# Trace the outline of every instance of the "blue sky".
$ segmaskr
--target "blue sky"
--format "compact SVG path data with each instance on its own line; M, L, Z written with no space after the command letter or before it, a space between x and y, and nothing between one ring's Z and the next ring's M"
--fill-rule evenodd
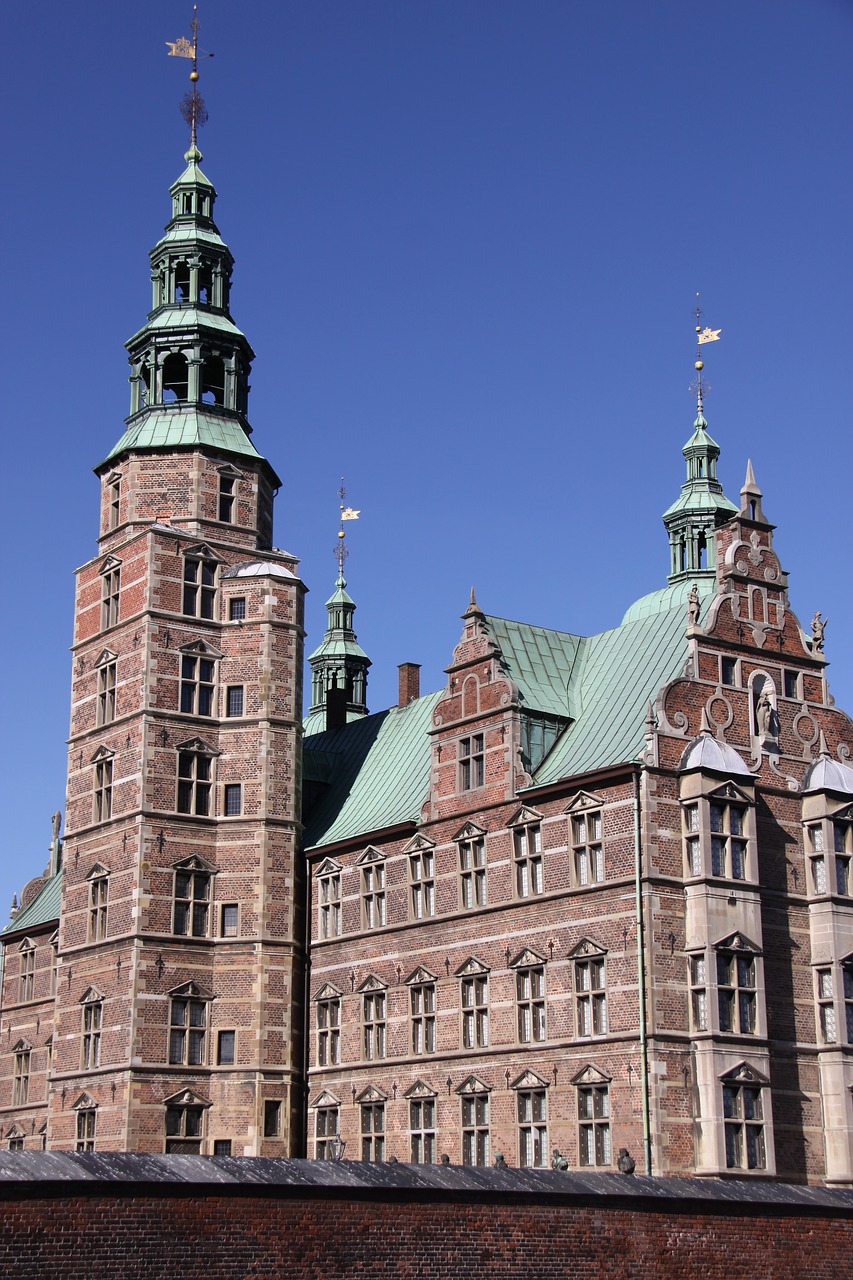
M825 612L831 687L840 706L853 708L849 550L849 351L853 6L850 0L653 0L258 0L248 5L202 0L202 45L216 53L201 69L210 120L201 137L205 171L218 188L217 222L237 261L232 312L256 350L250 413L256 443L282 477L275 542L300 556L308 587L308 645L317 644L333 582L339 475L363 518L350 528L347 573L360 641L373 659L368 702L376 710L396 700L396 664L421 661L423 689L439 687L472 582L486 611L587 634L615 625L632 599L664 583L669 557L660 515L678 493L692 416L694 293L724 340L707 350L707 420L722 449L720 477L735 498L751 455L800 621ZM142 325L149 302L147 253L168 217L167 189L181 169L187 134L177 109L189 64L166 57L165 42L187 32L189 4L49 3L7 8L0 93L6 136L4 364L6 609L0 663L5 714L0 909L45 862L51 811L63 805L74 568L95 553L97 486L91 470L119 437L129 405L124 341Z

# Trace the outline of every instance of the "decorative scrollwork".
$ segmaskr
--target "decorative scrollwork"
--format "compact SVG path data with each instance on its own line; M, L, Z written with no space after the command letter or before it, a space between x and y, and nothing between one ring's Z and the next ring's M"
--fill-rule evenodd
M850 756L850 749L845 742L839 742L837 749L837 753L839 758L842 762L846 762Z
M719 688L711 695L706 704L706 709L710 723L718 731L724 731L729 728L733 721L735 715L731 704ZM718 717L714 709L719 705L722 709L722 715Z

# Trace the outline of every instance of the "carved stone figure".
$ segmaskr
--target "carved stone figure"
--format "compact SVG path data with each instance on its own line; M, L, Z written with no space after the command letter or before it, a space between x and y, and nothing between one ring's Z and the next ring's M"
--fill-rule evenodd
M555 1148L554 1147L552 1157L552 1169L560 1171L568 1171L568 1160L560 1153L559 1149Z
M617 1165L619 1171L625 1175L633 1175L636 1167L636 1162L625 1147L621 1147L618 1154Z
M500 1169L505 1169L508 1167L504 1156L501 1151L495 1152L494 1167Z
M62 815L59 810L52 815L51 824L52 822L52 844L55 844L59 837L62 819Z
M773 736L773 720L774 708L766 684L758 699L756 706L756 723L759 735L763 737Z
M699 595L695 582L691 587L688 597L688 617L689 625L694 626L698 624L700 613L700 604Z
M828 623L828 619L822 619L820 611L816 610L811 622L812 640L812 648L814 652L822 653L824 650L824 635L825 629Z
M440 1155L440 1165L450 1165L450 1158L448 1154L444 1153Z

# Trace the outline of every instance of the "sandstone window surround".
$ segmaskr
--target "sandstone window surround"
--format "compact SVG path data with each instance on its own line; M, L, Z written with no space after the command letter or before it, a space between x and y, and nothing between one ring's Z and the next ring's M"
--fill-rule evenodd
M547 1036L546 1013L545 958L526 948L509 962L509 967L515 971L516 989L516 1016L518 1042L524 1044L545 1042Z
M382 1161L385 1157L385 1143L386 1121L385 1110L386 1096L373 1086L368 1086L356 1099L360 1109L361 1159L365 1161Z
M219 478L218 499L218 518L220 522L231 524L239 523L237 518L238 512L238 494L237 485L242 476L241 472L229 464L225 464L217 468Z
M112 816L113 802L114 753L107 747L101 745L92 757L93 771L93 823L108 821Z
M514 891L517 898L522 899L540 895L544 892L544 881L542 848L541 815L534 810L523 807L508 824L513 842L514 877Z
M36 955L36 946L29 938L25 938L19 946L19 969L18 992L18 1003L25 1003L31 1001L34 995L34 982Z
M101 584L101 631L114 627L120 620L121 561L113 556L107 556L100 568Z
M174 865L173 910L172 930L175 935L191 937L208 937L210 928L210 909L213 890L213 882L216 869L195 855Z
M13 1047L13 1065L12 1106L23 1106L28 1102L32 1045L26 1039L19 1039Z
M314 1112L314 1159L323 1160L336 1158L340 1129L340 1099L325 1089L310 1105Z
M110 532L119 526L120 519L121 483L122 475L116 471L106 477L105 484L107 499L107 527Z
M435 1162L437 1136L436 1132L437 1098L436 1092L422 1080L418 1080L406 1091L405 1096L409 1104L409 1128L411 1161L415 1163L428 1164Z
M365 1060L376 1060L386 1057L386 1017L387 995L385 986L375 975L371 975L357 988L362 1000L362 1040L363 1056Z
M355 862L360 869L361 885L361 927L366 930L382 928L387 924L386 902L385 857L381 852L369 846Z
M814 809L816 805L826 813L817 820L805 821L804 842L808 864L808 891L811 897L831 894L846 898L851 896L851 859L853 855L853 806L847 805L832 812L827 797L812 797L808 808Z
M169 1013L168 1062L173 1065L197 1066L202 1067L207 1065L207 1044L209 1021L209 1006L213 996L195 982L188 982L169 992Z
M102 863L96 863L87 876L89 886L88 904L87 941L92 942L102 941L107 935L108 917L109 871Z
M755 882L757 877L755 806L751 795L731 781L720 784L706 775L698 774L682 779L682 826L685 880L708 878Z
M108 649L104 649L97 659L95 664L98 674L98 689L96 709L96 723L98 727L112 723L116 715L117 654Z
M206 1113L212 1104L188 1088L165 1100L165 1153L170 1154L200 1154L204 1135Z
M473 956L455 971L460 983L461 1041L463 1049L475 1049L489 1047L489 968Z
M853 1045L853 953L836 964L820 963L814 967L815 1000L817 1019L818 1044L842 1044Z
M199 737L177 744L176 795L176 811L182 814L206 817L212 816L213 764L217 753Z
M321 940L340 936L342 931L341 898L341 865L330 859L325 859L316 870L318 906L318 932Z
M602 883L605 878L605 855L603 839L603 802L601 796L581 790L572 800L565 810L569 820L569 838L572 851L572 874L574 886L581 887Z
M461 910L473 910L487 905L488 897L485 830L469 821L455 837L458 850L459 876L459 905Z
M584 938L569 953L568 958L573 962L576 1020L576 1034L578 1038L589 1038L606 1035L609 1028L606 983L606 948L592 939Z
M316 1060L318 1066L339 1065L341 1058L341 1042L340 1038L341 1016L341 992L327 982L315 996L316 1046Z
M89 987L81 999L81 1051L80 1056L81 1070L95 1070L101 1065L101 1037L103 1018L104 994L94 987Z
M435 916L435 860L434 845L418 834L406 847L403 852L407 855L410 897L410 911L412 919L419 920Z
M594 1065L590 1064L572 1079L577 1095L578 1135L578 1162L581 1167L606 1167L612 1164L610 1087L611 1077Z
M743 1062L721 1078L726 1168L761 1171L767 1169L767 1121L769 1117L769 1083L763 1075Z
M528 1070L510 1084L516 1095L516 1113L518 1136L518 1162L520 1167L548 1167L547 1108L547 1094L548 1082L533 1071Z
M462 1162L469 1165L489 1166L490 1160L490 1088L475 1076L469 1076L457 1089L460 1099Z
M216 618L217 578L220 561L208 547L202 544L198 544L186 549L184 553L183 578L182 611L185 616L195 617L205 620L212 620Z
M458 792L464 792L481 788L484 784L484 736L481 732L461 738L457 745L458 777Z
M420 965L406 980L409 991L411 1026L411 1049L413 1054L418 1055L430 1054L436 1051L436 977Z
M76 1113L75 1130L75 1150L82 1153L94 1151L96 1146L97 1104L89 1094L83 1093L73 1105L72 1110Z

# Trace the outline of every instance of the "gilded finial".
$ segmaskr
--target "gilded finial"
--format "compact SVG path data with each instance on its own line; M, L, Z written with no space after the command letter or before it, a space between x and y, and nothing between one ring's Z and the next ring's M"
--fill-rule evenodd
M168 56L182 57L193 61L189 77L193 89L183 98L180 109L182 116L190 127L191 137L190 148L197 148L197 130L205 124L208 118L208 113L203 100L196 86L199 79L198 64L199 53L198 44L199 21L197 15L197 5L194 5L191 24L192 40L182 36L175 42L167 42ZM214 57L213 53L203 51L201 57Z
M340 524L338 534L338 541L334 549L334 554L339 568L339 577L343 578L343 570L345 561L349 553L345 543L346 533L343 526L345 521L357 520L360 515L360 509L356 510L346 504L346 491L343 477L341 477L339 492L340 509Z
M704 362L701 357L701 346L706 343L719 340L721 335L721 329L713 330L709 327L703 328L700 322L702 312L699 303L699 292L696 296L696 307L694 312L697 322L695 328L697 344L697 359L694 365L697 375L695 386L697 397L697 408L698 416L703 416L703 389L702 372L704 368Z

